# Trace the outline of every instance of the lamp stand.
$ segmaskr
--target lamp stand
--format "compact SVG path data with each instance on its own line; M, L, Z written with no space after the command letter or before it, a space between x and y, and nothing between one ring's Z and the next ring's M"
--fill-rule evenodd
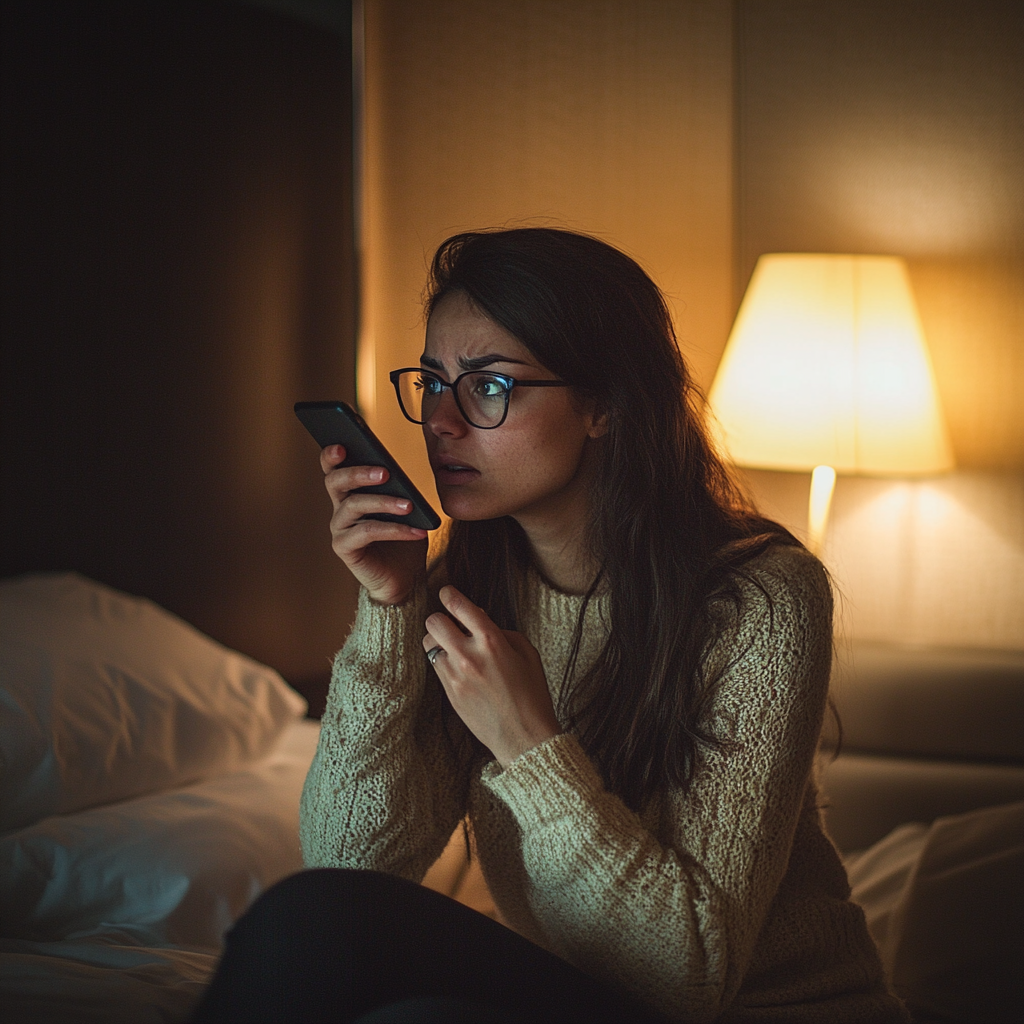
M836 477L835 469L826 465L819 465L812 470L809 500L808 523L809 549L815 556L820 557L822 553Z

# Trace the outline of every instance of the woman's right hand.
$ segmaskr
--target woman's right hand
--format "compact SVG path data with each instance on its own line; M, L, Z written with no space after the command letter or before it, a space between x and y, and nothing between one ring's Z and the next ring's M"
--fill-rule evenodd
M389 475L384 467L340 467L347 453L342 445L331 445L321 451L321 465L325 475L325 484L333 504L331 527L333 549L372 598L382 604L398 604L406 599L425 572L427 549L427 531L400 523L360 518L371 513L407 514L412 508L408 500L383 494L353 493L356 488L381 484Z

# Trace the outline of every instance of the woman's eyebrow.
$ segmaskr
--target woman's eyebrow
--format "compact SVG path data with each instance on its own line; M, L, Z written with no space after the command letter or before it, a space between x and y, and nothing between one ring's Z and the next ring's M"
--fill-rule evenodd
M489 354L471 358L460 357L458 361L461 368L467 371L481 369L494 363L508 363L518 365L529 365L522 360L515 359L508 356L496 353Z
M495 363L506 363L518 365L530 365L524 361L512 358L499 353L491 353L484 355L470 358L466 357L459 357L458 362L460 368L466 371L478 370ZM440 361L424 354L420 359L421 364L431 369L443 372L444 368Z

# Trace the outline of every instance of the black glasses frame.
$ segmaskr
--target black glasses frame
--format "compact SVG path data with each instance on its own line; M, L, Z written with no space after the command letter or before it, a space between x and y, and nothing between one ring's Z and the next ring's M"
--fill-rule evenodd
M434 378L443 387L451 390L459 412L468 424L477 429L489 430L498 428L504 423L508 415L510 394L515 387L570 387L567 382L552 380L520 380L509 375L483 370L470 370L463 373L450 383L446 381L435 372L417 367L407 367L391 371L389 377L395 389L401 411L407 420L419 426L427 421L415 419L406 409L402 400L399 378L404 373L413 372ZM504 397L504 409L498 422L489 426L482 426L472 421L465 411L459 398L458 386L461 380L472 374L486 374L502 382L505 388Z

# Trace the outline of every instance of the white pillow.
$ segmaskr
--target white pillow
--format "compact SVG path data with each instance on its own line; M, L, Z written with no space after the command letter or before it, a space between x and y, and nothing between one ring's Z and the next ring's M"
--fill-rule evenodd
M266 754L287 724L304 714L305 702L272 670L226 648L148 600L131 597L75 574L41 574L0 581L0 832L19 828L52 814L65 813L176 786L235 769Z
M276 753L256 764L194 785L63 816L54 816L0 838L0 930L5 938L47 943L89 939L115 929L127 934L140 946L174 945L218 949L225 932L267 886L303 867L298 835L299 796L318 741L319 723L303 721L291 726Z

